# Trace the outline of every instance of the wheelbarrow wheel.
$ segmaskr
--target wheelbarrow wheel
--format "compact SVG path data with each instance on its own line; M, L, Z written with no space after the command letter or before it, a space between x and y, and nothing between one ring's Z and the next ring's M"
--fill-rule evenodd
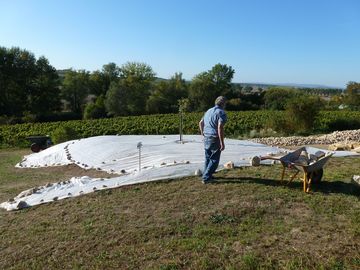
M320 183L323 175L323 168L320 169L311 173L308 173L307 175L308 179L311 179L311 183L313 184L317 184Z
M31 148L32 152L35 152L36 153L40 151L41 149L40 145L36 144L38 143L33 143L32 145L31 143Z

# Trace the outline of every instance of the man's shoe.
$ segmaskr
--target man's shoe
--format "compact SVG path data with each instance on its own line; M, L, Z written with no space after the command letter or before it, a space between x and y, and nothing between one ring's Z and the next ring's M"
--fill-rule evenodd
M202 180L202 183L205 184L210 184L215 182L215 180L214 179L211 179L207 180Z

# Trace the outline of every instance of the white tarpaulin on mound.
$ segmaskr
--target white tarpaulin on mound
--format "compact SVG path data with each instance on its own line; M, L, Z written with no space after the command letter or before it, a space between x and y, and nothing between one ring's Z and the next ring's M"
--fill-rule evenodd
M53 146L43 151L26 156L16 167L21 168L35 168L73 164L85 169L94 169L118 175L111 178L91 178L87 176L79 177L74 177L69 180L30 189L21 193L13 199L3 203L0 206L8 210L13 210L76 196L104 189L115 188L120 186L158 180L176 178L193 175L197 169L203 170L204 155L202 135L189 135L184 137L184 143L179 143L179 135L129 135L127 136L101 136L67 142ZM221 169L223 164L230 161L237 167L250 165L250 159L255 156L262 156L274 154L279 154L286 150L278 148L243 140L225 139L226 149L222 152L219 169ZM141 171L139 171L139 151L137 147L139 142L142 142L141 153ZM342 153L338 152L337 155L348 155L352 152ZM308 152L315 152L320 149L308 149ZM269 163L272 161L264 161L261 163Z

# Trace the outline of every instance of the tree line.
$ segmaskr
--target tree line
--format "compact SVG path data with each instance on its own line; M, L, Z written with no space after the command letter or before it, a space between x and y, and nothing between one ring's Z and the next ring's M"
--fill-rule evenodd
M137 62L128 62L120 66L114 63L110 63L103 65L102 69L91 72L84 70L76 70L70 69L60 73L54 68L44 56L37 58L29 51L15 47L11 48L0 47L0 120L19 119L23 122L39 121L52 118L47 116L61 115L67 111L75 117L88 119L121 116L164 113L175 113L179 111L179 103L184 111L204 111L211 107L216 97L222 94L229 99L227 110L252 110L265 109L284 110L289 100L298 99L303 96L307 99L317 98L315 104L333 109L344 103L348 109L360 109L360 83L349 82L345 92L333 91L330 100L319 99L320 90L308 90L283 87L271 87L266 90L262 88L254 89L250 87L232 83L235 71L231 66L224 64L216 64L210 69L194 76L191 81L186 81L180 72L165 80L159 79L150 65Z

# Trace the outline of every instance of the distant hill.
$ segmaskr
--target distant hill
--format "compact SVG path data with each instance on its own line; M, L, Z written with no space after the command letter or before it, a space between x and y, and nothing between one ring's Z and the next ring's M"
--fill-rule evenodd
M312 88L319 89L344 89L342 88L336 87L323 85L311 84L305 84L285 83L270 84L264 83L234 83L235 85L246 86L250 86L259 88L260 87L264 89L266 89L270 87L274 87L278 86L283 87L304 88L309 88L314 89Z
M322 85L314 84L303 84L285 83L280 83L276 85L282 86L286 86L298 88L309 88L326 89L344 89L342 88L331 86Z
M238 83L234 82L233 85L237 86L236 85L244 87L245 86L250 86L257 89L260 88L265 90L270 87L280 86L284 87L305 88L309 88L314 89L312 88L319 89L341 89L343 90L344 88L323 85L311 84L305 84L285 83L270 84L266 83L245 83L247 82ZM60 78L63 79L65 75L65 73L69 71L71 69L64 69L62 70L57 70L57 72ZM155 77L155 82L167 81L170 79L167 79L159 77ZM186 80L187 84L191 82L191 80Z

